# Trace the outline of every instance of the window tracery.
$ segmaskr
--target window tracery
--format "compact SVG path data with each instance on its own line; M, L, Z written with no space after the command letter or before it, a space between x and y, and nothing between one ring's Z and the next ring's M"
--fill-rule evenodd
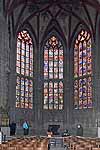
M63 102L64 90L63 77L63 73L64 53L63 46L61 42L57 37L53 35L47 41L44 47L44 105L44 109L48 109L52 110L53 109L58 110L62 110L63 108Z
M19 108L32 108L33 94L33 47L32 40L29 34L26 30L22 30L24 31L18 33L17 40L17 50L16 67L17 78L16 89L16 107Z
M91 38L90 33L84 30L80 30L82 31L78 34L76 41L75 39L74 52L74 107L75 109L79 109L92 108L92 61L91 42Z

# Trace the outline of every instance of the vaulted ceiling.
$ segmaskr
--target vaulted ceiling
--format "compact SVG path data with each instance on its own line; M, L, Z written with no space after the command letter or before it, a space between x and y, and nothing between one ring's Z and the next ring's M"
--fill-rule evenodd
M46 9L51 6L56 4L60 6L61 5L65 5L65 7L72 7L80 5L89 5L93 7L99 11L100 11L100 0L5 0L5 5L4 3L5 7L5 10L6 14L10 14L9 15L18 7L22 5L25 7L25 6L30 5L28 6L33 6L33 10L35 8L36 10L37 6L38 8L41 7L46 6L45 9ZM36 6L36 8L34 7ZM40 12L40 9L39 10Z
M57 18L57 16L61 15L62 18L66 17L68 14L75 17L78 21L78 22L86 25L90 24L93 33L94 31L95 33L95 29L96 23L93 24L93 23L92 19L97 20L97 16L99 12L100 14L100 0L1 0L3 1L5 16L12 16L12 18L16 18L12 20L15 32L22 26L26 23L31 21L33 17L34 16L40 13L41 13L45 16L49 16L48 15L52 18ZM84 15L83 19L82 17L79 13L83 11ZM95 13L94 14L90 13L92 14L89 13L93 11L91 9L92 7ZM70 29L70 25L69 23L69 27ZM95 16L92 16L93 15Z

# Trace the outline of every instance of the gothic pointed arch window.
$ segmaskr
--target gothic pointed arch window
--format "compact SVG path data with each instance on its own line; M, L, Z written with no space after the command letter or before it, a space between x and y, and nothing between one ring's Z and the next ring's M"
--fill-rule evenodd
M44 48L44 93L44 103L43 107L44 109L53 110L61 110L63 109L64 95L64 82L63 84L64 75L63 71L64 69L63 64L64 66L64 49L61 41L54 35L52 35L46 42Z
M16 82L16 107L19 108L30 108L30 109L32 108L33 94L33 47L32 40L29 34L26 30L22 30L24 31L18 33L17 40L17 49L16 66L17 79Z
M83 109L92 108L92 56L91 41L91 37L90 33L85 30L81 30L77 37L75 41L74 48L74 108L77 109Z

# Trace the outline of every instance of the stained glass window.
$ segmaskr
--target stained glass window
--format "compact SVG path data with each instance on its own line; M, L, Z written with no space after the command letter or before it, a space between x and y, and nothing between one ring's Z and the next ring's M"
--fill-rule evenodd
M16 89L16 107L21 108L32 108L33 91L33 49L32 40L28 32L24 30L25 31L19 32L19 33L17 37L17 50L16 67L17 78Z
M81 30L81 31L78 35L76 41L75 39L74 52L74 107L75 109L79 109L92 108L92 63L91 42L91 38L90 34L86 31L85 30Z
M63 46L60 40L55 36L51 36L47 42L46 43L44 47L44 109L54 110L52 109L58 110L62 110L63 108L63 95L64 90L63 79L63 65L64 53Z

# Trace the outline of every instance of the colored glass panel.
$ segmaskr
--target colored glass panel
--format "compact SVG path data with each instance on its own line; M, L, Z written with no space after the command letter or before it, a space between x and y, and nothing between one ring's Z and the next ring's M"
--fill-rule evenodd
M62 111L63 107L63 81L59 81L62 80L63 80L63 66L64 56L63 47L61 41L54 36L52 36L46 43L46 45L44 47L44 104L43 108L46 109L50 109L50 110L54 109L56 110L61 109Z
M92 61L91 44L91 39L90 34L86 31L85 30L81 30L81 31L77 37L76 41L75 39L74 52L74 107L75 109L79 109L92 108L92 76Z
M74 85L74 108L77 109L78 109L78 101L79 97L78 84L78 80L75 80Z
M20 99L19 101L20 95L20 79L21 78L17 77L16 88L16 107L20 107Z
M21 33L20 31L17 37L17 50L16 67L17 78L16 91L16 107L23 108L32 108L33 91L33 49L32 40L30 36L27 31L22 31Z
M87 91L88 97L88 107L91 108L92 108L92 78L90 76L88 79L88 83L87 81L88 85L88 93Z
M44 109L48 109L48 82L45 82L44 85ZM52 92L51 91L51 93L52 93Z

